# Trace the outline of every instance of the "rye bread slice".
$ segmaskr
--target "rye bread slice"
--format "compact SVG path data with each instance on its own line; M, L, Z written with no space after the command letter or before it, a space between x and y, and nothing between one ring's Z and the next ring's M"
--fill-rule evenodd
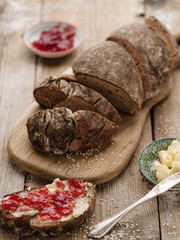
M50 108L54 107L57 103L66 99L70 90L70 86L69 85L66 81L62 81L58 79L53 79L51 76L50 78L42 82L39 86L34 89L33 93L36 100L42 107L46 108Z
M118 132L119 127L114 123L106 118L97 113L91 111L85 110L79 110L73 113L70 109L64 108L57 108L42 110L39 111L29 118L27 122L27 127L28 135L29 139L34 146L36 148L44 152L54 154L61 155L65 154L69 152L76 152L83 151L94 148L100 148L109 143L114 135Z
M134 23L129 25L119 28L108 37L107 40L115 42L119 44L125 48L130 54L134 60L141 76L144 92L144 102L158 95L161 91L167 87L168 79L170 71L171 59L169 51L166 45L162 39L151 29L147 25L143 24Z
M173 70L180 65L180 58L179 47L177 42L173 35L170 32L166 27L165 25L160 22L160 21L153 16L149 16L151 17L145 19L145 23L158 34L161 38L166 44L170 52L171 58L171 70Z
M50 78L50 80L48 80L42 84L34 90L34 96L36 100L41 106L46 108L61 107L65 107L70 109L74 112L77 110L90 110L98 113L117 124L119 124L121 120L120 116L116 109L112 105L112 104L99 93L92 89L75 82L68 82L60 78L58 79L54 79Z
M85 193L74 201L79 201L79 199L83 199L83 202L88 204L88 208L82 212L78 215L74 215L69 219L65 219L57 221L51 221L39 222L37 216L38 216L38 212L36 209L36 213L28 215L28 213L26 212L20 216L15 216L11 213L6 210L2 209L2 200L0 206L0 226L5 229L14 234L22 238L34 234L40 234L47 237L55 237L59 236L63 232L69 231L73 228L76 228L82 224L91 214L94 208L95 203L96 199L96 190L95 185L88 182L84 182L85 186ZM18 194L16 195L23 194L36 190L37 188L32 189L18 192L12 194ZM10 196L10 194L3 197L2 199L4 199ZM65 179L63 183L67 182Z
M104 97L108 99L117 110L133 114L141 108L143 100L143 91L142 84L138 70L132 58L126 50L116 43L108 41L106 41L90 48L75 59L72 65L72 69L78 80L82 84L96 90L96 91L101 93Z
M4 229L16 235L23 236L25 237L31 235L35 233L35 230L31 228L30 227L30 220L36 215L24 215L20 218L16 217L12 215L6 211L4 210L0 207L0 226ZM16 193L19 194L20 192Z

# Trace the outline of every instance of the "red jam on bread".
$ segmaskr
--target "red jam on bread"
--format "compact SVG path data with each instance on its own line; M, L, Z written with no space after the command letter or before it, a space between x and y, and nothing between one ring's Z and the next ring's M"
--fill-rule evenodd
M2 200L2 209L7 211L10 213L19 212L23 212L23 213L31 211L37 211L38 217L38 222L53 221L59 221L63 217L70 216L73 212L73 210L76 206L77 198L85 193L85 184L80 180L74 179L70 179L66 181L60 181L59 179L55 179L55 180L52 184L41 187L34 190L27 191L23 194L12 194L8 197Z

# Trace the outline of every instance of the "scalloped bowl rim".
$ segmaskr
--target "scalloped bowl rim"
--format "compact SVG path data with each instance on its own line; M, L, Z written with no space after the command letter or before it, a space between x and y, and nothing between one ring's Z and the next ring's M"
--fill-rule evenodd
M160 142L169 141L170 141L170 143L174 140L179 140L180 142L180 138L176 137L170 138L170 137L168 138L163 138L156 140L152 142L147 145L146 146L141 152L139 156L138 162L139 168L143 176L148 180L155 185L159 183L156 181L155 181L148 176L147 176L145 172L143 171L142 166L141 160L143 155L148 153L144 153L145 151L146 150L151 146L155 144L159 144ZM178 188L180 191L180 184L178 184L172 188L175 189L177 190ZM158 155L157 158L158 159L159 159ZM165 147L164 149L166 149ZM154 159L153 161L155 161Z
M42 21L29 27L23 34L23 41L26 47L32 51L33 52L40 56L49 57L59 57L64 56L69 54L78 48L81 44L83 40L83 34L79 27L75 26L75 25L68 22L62 21ZM32 36L30 35L35 29L40 28L42 29L37 31L40 33L47 28L48 25L52 27L47 29L52 29L53 25L54 26L58 24L63 24L71 26L75 28L76 32L75 31L76 42L73 47L66 50L61 51L57 52L53 52L45 51L40 50L32 46L32 44L30 43L34 42L29 40L29 38ZM77 33L79 34L79 38L77 38ZM29 37L28 35L29 33ZM40 34L39 35L40 37Z

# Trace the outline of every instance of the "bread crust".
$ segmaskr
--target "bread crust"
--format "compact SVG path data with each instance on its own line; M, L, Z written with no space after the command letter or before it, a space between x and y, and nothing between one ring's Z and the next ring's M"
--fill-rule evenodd
M68 151L69 145L74 139L76 135L76 126L73 118L73 114L71 110L66 108L54 108L56 109L51 109L41 110L36 113L28 119L27 124L28 135L29 139L33 144L36 148L44 152L49 153L60 154L60 155L64 154Z
M164 25L157 19L153 16L149 16L151 17L145 19L145 23L158 34L165 43L167 46L170 52L171 56L171 70L173 70L180 65L180 56L178 44L176 40L170 32L166 27L165 25Z
M35 230L30 228L30 221L32 217L36 216L36 214L34 215L24 215L20 218L14 216L9 213L1 208L1 203L0 205L0 226L6 230L16 235L22 236L21 235L23 234L24 238L26 236L32 235L35 231ZM17 191L19 192L15 192L15 194L19 194L18 195L26 191ZM5 195L2 199L6 197L10 196L10 193L9 195Z
M96 190L95 185L91 184L92 183L85 182L86 190L84 196L85 197L87 197L88 202L89 206L87 210L82 214L76 218L73 218L69 220L63 222L59 221L38 223L36 218L37 214L31 216L27 215L23 215L20 217L16 217L12 215L6 211L1 209L1 203L0 206L0 226L14 234L19 235L17 236L24 237L29 236L33 234L41 234L42 236L57 237L63 232L70 230L79 226L89 217L94 209L96 198ZM21 192L17 192L14 194L19 194L25 192L23 191L19 191ZM36 188L31 189L35 191ZM6 197L5 195L3 198Z
M131 104L134 112L140 109L142 105L143 99L143 92L142 85L138 70L134 62L128 52L116 43L106 41L106 42L101 43L94 46L89 49L76 58L72 65L73 71L77 78L79 82L85 85L94 89L99 92L111 102L118 110L122 111L126 111L130 113L132 109L128 106L121 107L118 91L122 91L125 97L123 104L127 105L126 104L126 98ZM117 100L112 100L112 92L109 92L111 88L114 96ZM91 80L87 81L89 77Z
M44 108L51 108L53 107L60 102L66 99L70 90L70 85L66 81L58 79L53 79L51 76L50 78L42 82L39 86L34 89L33 94L37 102Z
M134 23L120 28L111 34L107 39L107 40L115 42L119 44L125 48L130 54L134 60L140 73L144 91L144 102L154 97L160 93L164 88L166 88L170 70L170 66L171 62L169 51L166 45L160 37L151 29L147 26L143 24Z
M72 142L69 147L69 151L71 152L75 152L82 151L95 148L102 147L111 141L108 141L115 135L119 128L114 123L94 112L88 111L79 110L74 113L74 117L76 124L77 129L76 133L76 137Z
M34 147L44 152L49 153L60 155L66 154L68 152L73 152L84 151L88 149L96 148L101 147L110 142L113 136L117 133L119 128L116 124L105 118L99 114L91 111L83 110L79 110L73 113L71 110L63 107L64 108L57 108L42 110L39 111L29 118L27 122L27 126L28 136Z
M94 111L98 113L112 121L118 125L122 119L117 111L108 100L104 98L101 94L90 88L84 86L76 82L68 82L61 78L57 79L52 79L46 81L34 90L34 96L36 100L41 106L46 108L61 107L65 107L71 109L73 112L77 110L89 110ZM72 79L68 76L68 81Z

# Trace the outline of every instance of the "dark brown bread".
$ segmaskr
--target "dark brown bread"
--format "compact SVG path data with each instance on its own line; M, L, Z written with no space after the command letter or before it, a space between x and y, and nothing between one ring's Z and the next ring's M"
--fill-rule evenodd
M180 65L180 57L179 48L176 40L166 27L165 25L164 25L157 19L153 16L150 17L145 19L146 24L157 33L166 44L170 52L171 58L171 70L173 70Z
M29 215L25 215L20 218L15 217L1 208L0 209L0 226L9 232L13 233L13 234L25 237L33 234L35 231L34 229L30 228L30 221L33 216ZM19 194L18 192L17 194Z
M92 89L75 82L68 82L60 78L52 80L52 78L42 84L34 90L34 96L37 102L42 106L46 108L61 107L65 107L71 109L73 112L77 110L90 110L98 113L112 121L117 124L119 124L121 120L120 116L116 109L112 105L112 104L99 93Z
M136 64L138 69L141 76L144 92L144 101L152 98L159 94L162 90L166 88L168 80L170 69L171 60L169 51L166 45L162 39L151 29L147 26L142 24L135 23L120 28L111 34L107 39L107 40L115 42L122 46L130 53Z
M60 154L64 154L68 151L70 143L73 141L76 135L76 127L75 122L73 118L73 114L71 110L66 108L54 108L56 109L51 109L41 110L36 113L31 117L28 119L27 123L27 127L29 139L33 144L36 148L44 152L49 153Z
M93 89L99 92L111 102L118 110L132 114L139 110L141 108L143 100L143 90L141 81L139 73L137 68L134 62L128 52L123 48L117 44L109 41L106 41L91 48L80 55L73 63L72 67L73 71L77 78L80 83Z
M40 234L43 236L52 237L56 237L60 235L62 232L68 231L73 229L71 228L76 228L82 224L91 214L94 208L95 203L96 199L96 190L95 185L92 184L87 182L84 182L85 186L86 186L84 195L81 197L86 199L86 200L89 205L88 209L79 216L73 218L69 220L63 221L41 222L41 223L37 221L37 217L36 217L38 213L35 213L31 215L23 215L19 217L14 216L1 208L1 203L0 206L0 226L12 233L20 237L24 237L29 236L33 234ZM27 191L21 191L21 192L14 193L18 195ZM35 188L31 189L35 191ZM2 198L2 199L8 196L8 195Z
M76 137L72 143L70 144L69 149L70 152L75 152L82 151L99 147L102 147L111 141L113 135L114 136L118 131L118 126L112 122L98 114L94 112L89 111L79 110L74 113L74 119L76 123Z
M83 110L79 110L73 113L70 109L64 108L57 108L42 110L39 111L29 118L27 122L27 126L28 136L34 147L44 152L62 155L68 152L74 152L83 151L94 148L101 147L110 142L113 136L117 133L119 128L116 124L105 118L99 114L91 111Z
M50 78L41 83L38 87L34 89L33 93L36 100L42 107L47 108L51 108L53 107L61 101L65 100L67 97L70 90L70 86L69 85L66 81L62 81L58 79L53 79L51 76Z

